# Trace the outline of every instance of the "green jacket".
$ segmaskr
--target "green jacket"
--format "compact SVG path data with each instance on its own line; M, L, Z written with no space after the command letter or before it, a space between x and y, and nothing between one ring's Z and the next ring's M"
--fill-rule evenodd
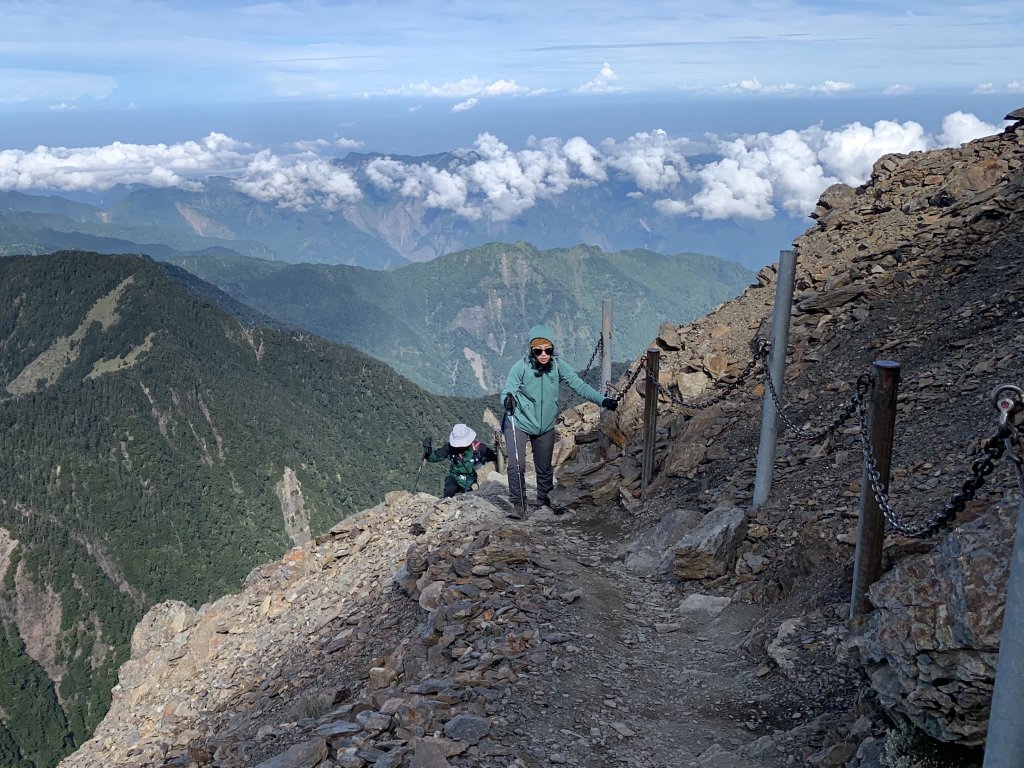
M477 480L477 468L488 462L495 461L497 457L495 451L489 446L475 440L471 446L463 448L454 448L448 443L424 456L427 461L436 462L447 460L452 461L447 474L454 476L462 490L470 490L472 486Z
M563 381L580 396L600 406L605 398L579 377L572 367L558 359L556 346L556 355L545 369L541 369L527 348L527 356L513 364L499 398L503 409L506 395L511 393L517 402L513 415L515 426L531 435L539 435L553 429L558 412L557 402L560 385ZM554 341L551 329L545 325L535 325L530 331L527 341L540 337Z

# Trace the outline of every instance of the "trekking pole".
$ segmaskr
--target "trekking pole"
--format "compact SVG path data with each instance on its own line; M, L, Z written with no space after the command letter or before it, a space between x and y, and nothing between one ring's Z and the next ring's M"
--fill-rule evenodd
M414 486L412 492L413 494L417 494L418 484L423 468L427 462L427 458L424 457L418 467L415 477ZM432 439L428 436L423 439L423 446L424 450L432 450Z

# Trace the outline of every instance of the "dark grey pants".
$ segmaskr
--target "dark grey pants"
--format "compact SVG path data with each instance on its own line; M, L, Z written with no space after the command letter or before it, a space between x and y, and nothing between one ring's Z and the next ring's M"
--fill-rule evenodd
M514 417L505 419L504 432L505 448L507 456L507 474L511 500L516 506L524 503L526 490L525 479L525 456L527 442L531 445L536 473L537 489L537 499L539 503L546 503L553 484L553 475L552 458L556 432L552 429L539 435L531 435L518 428L513 428Z

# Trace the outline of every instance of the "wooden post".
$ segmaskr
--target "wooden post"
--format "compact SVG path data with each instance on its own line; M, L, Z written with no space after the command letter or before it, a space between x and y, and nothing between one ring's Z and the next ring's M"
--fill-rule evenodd
M658 388L657 387L660 363L660 348L652 347L646 351L646 368L647 377L645 390L643 447L641 463L641 494L644 494L652 478L653 470L657 423Z
M851 619L868 611L868 588L880 577L885 523L883 512L877 501L865 460L861 479L860 504L850 612ZM873 382L867 418L870 442L883 490L888 493L898 385L900 378L900 364L892 361L875 361L872 372Z
M612 300L602 300L601 342L601 382L598 390L603 394L608 394L608 388L611 378L612 350L611 346L612 338Z

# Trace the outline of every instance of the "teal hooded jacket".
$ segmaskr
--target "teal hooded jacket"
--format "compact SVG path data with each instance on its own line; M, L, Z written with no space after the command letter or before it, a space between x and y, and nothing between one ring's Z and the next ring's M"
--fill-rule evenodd
M558 412L557 401L561 382L565 382L575 392L588 401L601 405L604 399L602 395L581 379L571 366L554 356L547 366L540 366L527 348L527 356L513 364L499 398L502 408L507 395L511 393L517 402L513 416L516 427L532 435L539 435L553 429ZM527 341L536 338L545 338L555 343L550 327L541 324L531 327ZM555 344L556 356L558 348Z

